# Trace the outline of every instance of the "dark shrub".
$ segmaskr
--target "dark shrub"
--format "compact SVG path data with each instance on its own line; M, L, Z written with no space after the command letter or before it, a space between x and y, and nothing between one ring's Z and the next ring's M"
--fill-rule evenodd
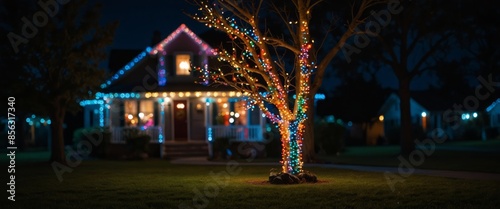
M265 145L266 156L275 158L276 157L281 157L281 138L280 134L278 130L274 125L270 125L267 132L264 135L265 139L267 143Z
M465 128L460 138L462 140L481 140L481 129L478 127L472 126L468 126L470 127L465 127Z
M388 131L386 136L389 144L392 145L399 145L401 142L401 127L394 127ZM412 136L413 138L421 141L421 140L425 140L427 138L426 133L421 125L413 125L412 128Z
M219 138L215 138L212 143L213 154L212 158L215 159L226 159L229 157L227 151L228 153L229 146L230 144L229 143L230 139L227 137L217 137Z
M499 128L495 127L489 127L485 129L485 134L487 139L494 139L499 137L500 135Z
M73 146L75 150L81 149L80 145L83 141L87 141L91 146L92 144L92 149L89 155L92 157L106 157L106 148L110 141L111 137L111 132L105 128L97 127L90 128L80 128L75 130L73 134Z
M134 159L143 159L148 157L149 145L151 138L149 135L139 134L138 135L132 136L126 139L127 146L131 156L130 157Z
M337 123L328 123L320 121L315 123L314 132L315 139L315 143L321 148L328 154L336 154L342 151L344 147L344 137L346 132L346 128L342 125Z
M399 127L395 127L393 128L388 130L387 135L388 143L391 145L398 145L400 144L401 134L401 128Z

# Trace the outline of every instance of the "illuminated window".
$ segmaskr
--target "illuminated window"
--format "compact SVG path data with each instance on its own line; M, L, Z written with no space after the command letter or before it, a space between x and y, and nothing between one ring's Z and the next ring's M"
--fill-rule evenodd
M154 126L154 102L150 100L139 101L133 100L129 100L124 102L124 118L126 126L133 127L139 127L145 129L149 127Z
M235 102L234 108L234 112L233 116L235 119L235 125L247 125L247 117L246 113L247 111L245 107L246 102L242 100L241 101Z
M214 114L213 123L215 125L223 125L227 126L236 125L248 125L248 121L247 116L248 113L245 107L247 101L241 100L232 99L224 98L219 98L214 101L213 106L213 116ZM260 120L257 116L256 121ZM256 110L255 112L257 113L260 111ZM253 123L250 124L254 125Z
M154 102L150 100L144 100L140 102L140 111L138 115L140 122L141 127L144 129L154 126Z
M214 119L213 124L216 125L226 125L226 126L230 124L229 122L230 114L229 103L227 98L220 98L216 100L216 101L213 108L215 118L214 116Z
M124 112L125 122L126 126L130 126L135 127L139 121L138 122L137 105L137 101L133 100L129 100L124 102Z
M190 75L190 68L191 70L190 62L191 56L188 54L179 54L177 55L176 56L176 75Z

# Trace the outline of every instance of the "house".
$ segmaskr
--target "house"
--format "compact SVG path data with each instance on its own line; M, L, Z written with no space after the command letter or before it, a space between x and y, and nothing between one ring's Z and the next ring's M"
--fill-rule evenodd
M151 144L162 158L181 156L206 156L211 155L209 147L212 141L225 136L233 141L243 141L258 142L263 140L263 130L265 123L262 113L258 108L252 109L246 108L245 94L225 86L208 86L208 69L211 64L209 57L214 56L214 50L189 29L186 25L182 24L167 37L154 46L148 47L137 55L101 85L101 91L95 94L95 99L79 102L84 108L85 127L108 127L111 132L111 139L110 143L116 146L125 144L125 134L127 129L138 129L151 137ZM202 67L201 72L191 70L196 67Z
M427 137L432 130L440 129L444 131L450 140L465 138L482 138L482 129L486 126L483 122L487 116L481 107L474 111L468 111L464 108L458 112L453 110L454 104L462 104L463 102L451 100L445 95L441 95L428 91L420 91L418 92L412 92L410 100L411 115L411 119L414 129L414 134L424 134L420 137ZM395 92L388 96L386 100L380 108L378 115L379 121L383 122L384 134L384 138L391 138L398 137L401 124L400 103L399 97Z
M486 109L490 116L490 127L500 128L500 98L499 98L489 105Z
M378 112L379 113L378 120L383 122L384 133L388 133L393 129L399 128L401 124L400 103L399 96L395 93L391 93L383 104L380 108ZM410 101L412 124L417 124L422 126L422 128L427 129L427 123L430 117L439 117L439 114L430 115L430 111L412 98L411 97ZM438 119L439 122L435 124L436 128L441 126L440 120Z
M500 136L500 98L499 98L494 101L486 108L486 111L489 115L489 127L486 134L488 139L489 138L493 138L498 137Z
M344 143L349 146L372 145L383 144L384 142L379 140L384 134L383 123L378 120L378 112L379 108L385 100L386 96L391 92L387 89L371 89L371 92L367 93L362 96L360 96L359 92L354 91L326 98L325 100L319 101L316 109L318 113L319 118L324 118L324 120L337 123L345 127Z

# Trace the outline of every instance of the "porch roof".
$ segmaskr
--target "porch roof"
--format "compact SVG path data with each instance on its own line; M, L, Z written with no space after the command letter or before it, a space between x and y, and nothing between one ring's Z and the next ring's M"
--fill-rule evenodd
M235 91L235 89L231 87L227 86L219 85L208 86L196 83L194 81L190 83L182 82L177 83L171 82L164 86L160 86L155 84L151 85L145 85L138 83L125 83L113 85L107 88L102 90L101 92L106 93L116 93L143 92L198 92L196 91L203 92L210 92L215 91L224 92Z

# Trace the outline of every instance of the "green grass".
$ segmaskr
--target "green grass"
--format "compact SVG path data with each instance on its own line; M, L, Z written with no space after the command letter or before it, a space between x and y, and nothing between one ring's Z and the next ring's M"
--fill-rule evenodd
M480 141L471 141L449 142L442 144L437 144L436 148L432 154L426 155L423 164L415 168L428 169L451 170L489 172L500 173L500 140L496 140ZM321 159L334 163L341 164L370 165L377 166L398 166L401 160L398 160L400 148L399 146L364 146L362 147L347 147L345 151L336 156L320 156Z
M293 185L276 185L262 184L267 178L271 166L237 166L242 171L235 175L230 175L226 186L219 186L218 194L213 197L208 197L205 202L200 202L199 208L327 208L474 208L496 208L500 203L500 181L465 180L414 175L404 178L404 182L396 184L396 191L391 191L382 173L364 172L319 168L308 168L317 174L322 183ZM71 173L64 173L62 182L58 181L49 164L45 163L26 163L17 165L16 173L16 203L6 203L6 197L1 202L2 208L89 208L93 209L104 208L179 208L180 203L190 206L184 208L195 208L193 204L194 190L204 192L205 187L218 184L210 175L211 172L218 173L226 171L226 166L195 166L175 165L163 160L148 160L146 161L85 161L74 169Z

